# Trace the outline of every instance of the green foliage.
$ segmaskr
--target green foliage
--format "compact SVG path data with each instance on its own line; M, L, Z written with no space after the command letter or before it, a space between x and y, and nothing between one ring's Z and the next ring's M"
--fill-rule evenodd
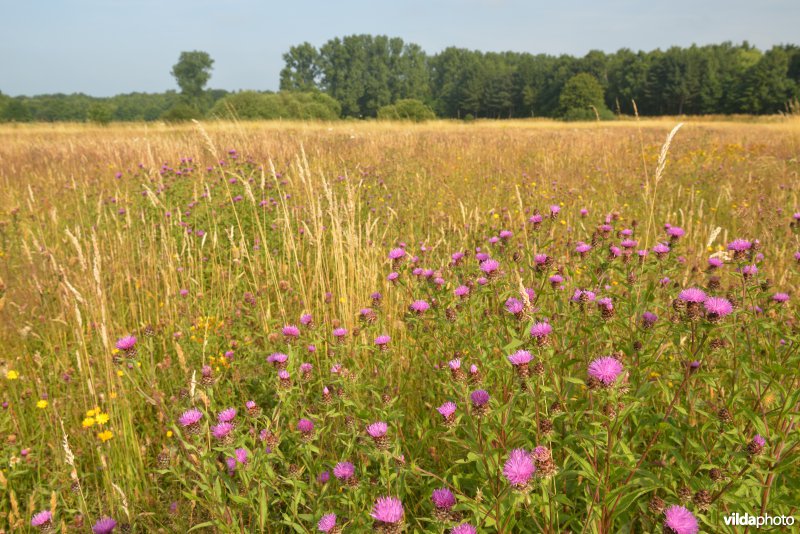
M91 105L88 111L88 117L90 121L105 125L110 123L113 120L115 109L112 104L99 102Z
M214 61L207 52L199 51L192 51L188 52L184 51L180 55L178 62L173 67L171 73L184 95L189 98L198 98L202 95L203 91L211 76L211 72Z
M436 119L435 113L421 101L414 99L402 99L391 105L384 106L379 109L377 115L377 119L388 120L403 120L417 122L421 122Z
M17 98L13 99L9 99L0 110L0 120L4 122L28 122L32 120L32 114L24 100Z
M586 73L580 73L571 78L565 85L559 98L560 106L564 117L569 120L590 120L596 117L606 118L609 114L604 101L603 88L593 75Z
M185 122L189 121L193 119L197 120L202 118L202 113L195 107L183 101L177 103L168 110L163 113L160 118L166 122L174 123Z
M338 102L329 96L318 92L296 92L260 93L253 91L243 91L238 93L229 95L219 100L209 112L210 116L216 118L229 118L249 120L268 119L337 120L341 112L341 107Z

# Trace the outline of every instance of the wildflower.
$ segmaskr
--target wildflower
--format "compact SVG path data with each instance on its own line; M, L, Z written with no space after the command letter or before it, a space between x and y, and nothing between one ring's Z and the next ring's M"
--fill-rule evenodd
M384 334L379 336L375 338L374 342L377 347L383 351L388 350L388 345L391 340L390 336Z
M489 278L493 278L499 275L499 267L500 265L498 261L491 259L487 259L480 264L480 270L486 274Z
M789 301L790 297L788 293L775 293L777 294L773 295L772 300L777 303L781 304L785 303Z
M591 362L588 368L588 372L590 377L600 382L603 386L608 387L612 385L623 371L622 365L616 358L609 356L598 358Z
M204 386L209 386L213 385L215 380L213 375L213 371L211 367L206 365L201 368L201 384L206 385Z
M287 389L291 388L292 383L290 375L284 368L278 372L279 384L280 389Z
M526 492L529 488L529 482L536 470L534 463L528 452L523 449L513 449L510 454L504 465L503 474L511 485L517 490Z
M52 513L48 510L44 510L32 516L30 524L34 527L36 527L42 532L48 532L52 531L53 527L52 522Z
M585 257L588 252L592 249L592 246L588 244L583 242L579 242L576 247L575 251L580 254L581 257Z
M445 426L450 427L454 426L455 422L455 413L457 409L457 405L453 402L449 401L441 405L437 410L442 416L444 418Z
M396 282L399 277L399 273L397 272L392 272L387 275L387 280L394 283L395 282Z
M349 462L340 462L334 467L333 472L334 476L339 480L351 486L354 486L358 484L355 474L355 468L353 464Z
M430 308L429 303L424 300L415 300L410 306L410 310L418 315L421 315Z
M82 423L82 427L84 428L88 428L92 426L96 423L96 420L92 417L87 417L83 419Z
M40 409L46 409L48 406L48 401L44 399L40 399L36 404L36 407Z
M469 287L465 285L457 286L454 290L454 295L462 299L466 299L469 295L470 291Z
M677 299L673 303L673 307L677 310L685 310L687 317L691 320L698 318L702 313L702 309L701 305L706 299L706 294L701 290L697 288L688 288L680 292Z
M744 259L753 246L752 242L742 239L737 239L732 242L728 244L727 249L733 252L733 256L734 260L739 260Z
M247 400L249 401L246 401L245 405L248 415L252 416L256 416L260 413L260 409L256 403L252 400Z
M343 343L345 338L347 335L348 331L344 328L335 328L332 333L337 342L342 343Z
M710 270L713 270L721 267L725 264L724 263L720 258L712 257L708 259L708 266Z
M105 413L98 413L95 418L96 422L98 425L102 425L106 424L109 420L110 418L109 414Z
M682 506L674 505L667 508L664 512L665 517L664 526L665 532L669 534L695 534L699 532L699 528L697 520L689 510Z
M484 415L488 412L489 405L488 404L490 397L487 391L481 389L473 391L470 395L470 399L472 404L473 412L476 416L480 417Z
M297 338L300 334L299 328L293 325L287 325L282 328L282 333L287 341L290 341Z
M529 223L533 225L534 229L538 229L540 225L543 220L543 216L538 213L533 214L528 220Z
M300 365L299 369L301 374L301 379L305 382L310 381L313 368L313 364L305 362Z
M113 434L110 430L106 430L97 434L97 437L104 443L108 441L113 438Z
M441 521L448 521L451 517L451 511L456 503L455 497L449 489L445 488L439 488L432 491L431 500L434 505L434 516Z
M754 276L758 273L758 269L756 265L747 265L742 267L740 271L744 279L747 280Z
M549 281L552 287L555 288L559 287L563 282L564 278L560 275L556 274L549 277Z
M505 309L510 313L515 315L515 317L519 319L522 318L524 310L524 303L517 299L511 296L505 303Z
M641 319L642 323L642 327L646 329L651 327L658 321L658 316L653 313L648 311L643 313Z
M464 257L464 253L459 251L460 252L456 252L451 255L451 265L454 266L458 266L461 262Z
M328 534L337 534L341 531L340 527L336 524L337 518L336 514L331 513L323 516L319 521L317 525L318 531Z
M15 370L12 369L7 371L6 376L7 380L17 380L19 377L19 373Z
M193 408L183 413L179 418L178 423L185 428L190 435L199 433L200 429L200 425L199 423L203 416L203 413L197 409Z
M401 531L404 514L402 502L398 499L393 497L386 496L377 498L372 510L371 516L375 521L373 528L377 531L386 534L394 534Z
M482 378L479 368L475 364L471 364L469 371L469 380L470 384L476 384L480 383Z
M539 346L546 345L549 341L548 337L552 332L552 327L549 323L545 322L538 322L531 326L530 334L536 341Z
M670 252L670 248L667 244L659 243L654 246L652 250L658 259L663 259Z
M380 421L370 424L367 428L367 432L373 440L376 447L380 450L387 450L389 445L389 440L387 436L388 426L385 422Z
M766 441L763 437L759 435L755 435L748 445L747 450L748 454L752 456L756 456L760 454L763 450L766 445Z
M310 314L302 314L300 318L300 322L303 326L310 327L312 326L313 322L313 316Z
M529 364L532 359L530 352L523 350L519 350L507 357L512 365L518 377L524 380L529 376Z
M466 381L466 375L461 368L461 361L458 357L454 359L449 361L448 365L450 369L452 378L455 382L462 383Z
M387 257L395 263L399 263L406 255L406 251L402 248L395 248L390 250Z
M597 305L601 312L602 317L605 319L611 319L614 315L614 307L612 299L608 297L597 300Z
M93 534L111 534L118 523L113 519L109 517L103 517L95 523L95 524L92 528Z
M477 534L477 529L472 525L468 523L463 523L454 527L450 530L450 534Z
M305 418L301 418L297 424L297 429L301 434L301 439L306 442L310 441L313 437L314 433L314 426L313 422Z
M685 235L685 231L682 228L674 226L669 226L666 230L667 235L669 236L671 240L676 241Z
M727 299L718 297L708 297L703 303L706 313L706 318L711 322L716 322L728 315L733 311L732 304Z
M211 432L214 438L219 440L224 443L230 443L232 440L232 435L233 425L227 422L224 422L219 424L212 427Z
M119 350L125 353L126 356L130 358L134 357L136 354L136 350L135 346L137 342L137 338L131 335L118 339L115 346Z

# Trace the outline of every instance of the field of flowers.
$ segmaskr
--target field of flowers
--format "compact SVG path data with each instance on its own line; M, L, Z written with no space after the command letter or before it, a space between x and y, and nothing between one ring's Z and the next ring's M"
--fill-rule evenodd
M5 126L0 135L0 532L207 532L652 533L745 532L723 521L730 514L800 516L800 307L800 123L689 122L681 128L666 120L591 125L521 122L460 124L290 123L165 126Z

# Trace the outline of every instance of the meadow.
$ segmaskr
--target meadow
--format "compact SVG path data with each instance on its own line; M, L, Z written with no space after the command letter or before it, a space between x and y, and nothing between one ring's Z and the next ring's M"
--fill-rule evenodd
M374 122L79 125L4 125L0 132L0 532L448 532L644 533L745 532L723 520L731 513L794 517L800 500L800 368L800 121L789 118L765 121L689 121L677 130L673 119L588 123L533 121L407 124Z

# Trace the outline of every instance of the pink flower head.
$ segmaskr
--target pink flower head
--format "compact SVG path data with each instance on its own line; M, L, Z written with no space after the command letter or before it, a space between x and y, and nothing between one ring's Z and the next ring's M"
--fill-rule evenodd
M705 293L701 290L697 288L689 288L680 292L678 296L679 299L685 302L694 303L699 303L703 302L706 298Z
M512 237L513 236L513 232L508 230L501 230L498 235L501 239L506 240Z
M511 485L520 488L526 486L536 470L534 463L528 452L523 449L513 449L505 463L503 470L503 474Z
M305 326L306 326L310 325L313 321L313 316L310 314L302 314L300 318L300 323Z
M300 373L306 374L310 373L313 369L313 365L311 363L305 362L299 366Z
M532 360L532 356L530 352L523 350L519 350L507 357L510 363L515 366L528 363Z
M313 422L305 418L301 418L297 424L297 430L303 434L307 434L313 432L314 428Z
M609 297L605 297L598 300L597 301L597 305L601 308L611 311L614 309L613 300Z
M376 337L374 341L375 345L382 347L388 344L391 340L390 336L386 335L381 335L377 337Z
M448 361L448 365L451 370L455 370L460 369L461 365L461 360L457 358L455 359Z
M322 516L317 525L319 531L324 533L328 533L334 530L335 526L336 528L337 515L332 513Z
M558 205L551 205L550 208L551 217L556 215L561 211L561 207Z
M340 339L346 336L348 332L345 328L337 328L333 330L333 336Z
M367 427L367 432L371 437L375 438L379 438L385 436L388 430L388 426L387 423L379 421L371 424Z
M392 282L396 281L399 277L399 273L397 272L392 272L387 276L387 280L391 282Z
M724 262L720 258L714 257L710 257L708 260L708 266L713 269L715 269L723 266Z
M218 421L221 423L228 423L232 421L237 415L237 410L232 407L226 409L222 411L218 414Z
M473 405L479 407L486 405L489 401L490 397L487 391L483 390L476 390L471 393L470 398Z
M235 457L237 462L243 464L247 464L248 460L249 453L248 453L247 449L241 448L237 448L235 451Z
M480 268L486 275L491 276L497 273L500 265L498 261L491 259L487 259L481 263Z
M35 527L39 527L43 526L52 521L52 513L48 510L44 510L32 516L31 521L31 526Z
M400 260L401 259L406 255L406 251L402 248L395 248L390 250L388 254L388 258L394 261Z
M744 252L750 250L752 246L751 242L744 239L737 239L732 242L728 244L728 250L736 252Z
M614 357L607 356L598 358L591 362L588 368L589 375L599 381L604 385L608 386L614 383L623 370L622 364Z
M465 285L461 285L461 286L456 287L454 291L454 295L457 297L463 298L469 295L470 291L469 287Z
M288 359L288 355L281 353L274 353L267 357L267 362L277 365L286 363Z
M662 255L666 254L670 252L670 247L667 245L663 243L658 243L652 249L654 253L658 255Z
M340 480L345 481L349 479L354 476L355 472L355 468L353 464L349 462L340 462L333 468L333 473L336 478Z
M581 302L585 301L588 302L592 302L597 298L594 292L587 290L576 289L571 298L572 302Z
M233 425L229 423L225 422L226 423L221 423L211 428L212 435L217 439L223 439L228 437L233 429Z
M674 505L667 508L664 512L665 518L664 525L668 532L675 534L697 534L699 531L698 521L689 510L681 506Z
M549 281L553 287L557 286L563 283L564 278L560 275L556 274L549 277Z
M547 265L550 260L550 258L545 254L536 254L534 257L534 261L536 265L541 266Z
M585 254L591 250L592 249L591 245L583 242L579 242L575 249L579 254Z
M402 503L399 499L392 497L386 496L377 498L370 516L377 521L384 523L396 524L401 522L403 520L404 514Z
M772 298L774 302L780 303L784 303L789 301L790 297L788 293L776 293Z
M630 250L636 247L638 243L636 240L630 239L625 239L619 244L623 247L622 248Z
M528 222L535 225L541 223L543 219L543 215L537 213L533 215L528 219Z
M447 418L454 414L457 409L457 405L453 402L448 401L441 405L437 410L443 417Z
M123 351L128 351L132 350L137 342L137 338L131 335L118 339L116 343L116 349Z
M91 530L95 534L111 534L118 523L113 519L109 517L103 517L95 523Z
M709 297L703 302L706 312L714 318L722 318L730 314L733 310L731 302L724 298L718 297Z
M179 424L184 427L190 426L198 423L203 417L203 413L198 409L192 408L181 415L178 420Z
M299 336L301 334L297 326L291 325L287 325L282 328L282 332L285 337L294 338Z
M666 229L667 234L670 238L677 239L684 236L685 232L682 228L675 226L671 226Z
M456 526L451 529L449 534L477 534L477 529L472 525L468 523L463 523Z
M524 304L519 300L511 296L505 303L505 308L508 312L516 315L522 313L524 310Z
M436 508L442 510L450 510L456 503L455 497L449 489L445 488L434 489L432 493L431 500Z
M530 332L531 336L538 339L542 339L547 337L548 335L552 333L552 327L549 323L545 322L538 322L531 326Z
M410 306L410 310L417 313L417 314L421 314L428 310L430 307L429 303L424 300L415 300Z

